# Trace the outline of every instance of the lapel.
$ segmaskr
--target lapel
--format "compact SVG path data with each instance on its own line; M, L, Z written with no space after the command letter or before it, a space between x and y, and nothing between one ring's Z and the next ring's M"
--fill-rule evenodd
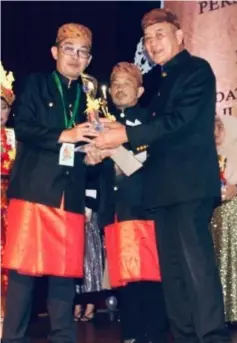
M186 68L184 66L189 64L191 60L191 56L187 50L183 50L171 60L162 67L160 88L156 95L153 98L148 106L150 112L152 116L161 115L165 114L165 109L170 106L173 104L170 102L170 95L174 92L177 87L179 83L179 77L183 72Z
M79 106L78 113L76 117L76 123L82 123L86 121L87 119L86 112L85 114L86 106L86 95L80 82L81 89L81 93Z
M133 107L129 108L128 107L125 111L125 117L120 121L124 122L122 123L128 126L136 126L140 124L141 124L142 121L139 115L140 113L140 106L138 104Z
M47 91L49 99L49 107L50 105L50 101L53 105L54 111L49 112L51 113L55 116L55 120L60 126L65 127L64 114L64 113L61 96L56 86L55 82L53 78L52 73L51 73L47 75Z

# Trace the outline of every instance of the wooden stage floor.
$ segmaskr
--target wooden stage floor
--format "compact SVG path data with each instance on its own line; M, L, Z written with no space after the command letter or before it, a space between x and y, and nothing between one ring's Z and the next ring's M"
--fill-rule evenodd
M80 322L76 323L77 327L78 343L120 343L120 326L118 322L110 322L107 315L98 315L93 322L83 323ZM49 323L48 318L41 318L30 324L28 335L31 339L31 343L47 343L47 336L49 333Z
M78 343L120 343L120 326L118 322L110 322L107 315L103 314L99 314L93 322L87 323L77 323L78 339ZM40 318L36 320L30 325L29 330L29 335L31 338L31 343L47 343L47 336L49 332L49 326L48 317ZM232 339L232 343L237 343L237 325L231 331Z

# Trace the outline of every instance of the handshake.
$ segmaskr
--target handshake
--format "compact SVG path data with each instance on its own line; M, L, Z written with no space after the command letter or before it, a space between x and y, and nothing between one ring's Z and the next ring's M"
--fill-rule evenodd
M84 163L87 165L91 165L92 166L102 162L105 158L112 157L113 153L114 153L114 149L103 149L95 148L97 147L93 144L91 144L87 146L85 151L86 155L84 159Z

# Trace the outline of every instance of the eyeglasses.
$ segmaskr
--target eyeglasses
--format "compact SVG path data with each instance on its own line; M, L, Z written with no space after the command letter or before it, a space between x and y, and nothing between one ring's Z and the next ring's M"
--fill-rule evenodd
M59 48L61 48L64 54L74 57L75 56L81 57L87 59L91 56L90 52L86 49L81 48L81 49L76 48L70 45L64 44L66 45L59 46Z

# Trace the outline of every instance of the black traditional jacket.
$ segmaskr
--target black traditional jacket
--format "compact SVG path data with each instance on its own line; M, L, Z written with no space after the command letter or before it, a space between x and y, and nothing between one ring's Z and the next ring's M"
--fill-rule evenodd
M18 149L15 163L12 171L8 194L10 198L15 198L59 208L64 193L65 210L77 213L84 213L85 203L86 173L88 169L83 162L84 156L82 153L75 153L74 167L59 166L59 153L61 146L58 142L60 136L65 127L65 122L63 105L61 96L59 92L52 74L36 74L29 77L28 81L24 90L17 100L15 112L15 132L18 143ZM58 73L62 85L67 115L74 104L76 96L78 83L81 91L79 107L75 120L76 123L81 123L87 120L84 112L86 108L86 96L79 81L75 81L71 82L60 74ZM99 173L95 178L99 175L98 182L100 177L106 177L106 172ZM101 172L101 164L97 168ZM102 181L104 187L106 183Z
M142 201L144 181L144 170L143 168L128 177L123 174L121 174L115 178L114 194L115 198L115 206L117 219L120 221L138 219L143 219L144 214L142 208ZM116 113L116 119L120 122L128 127L135 127L148 122L148 117L147 112L138 105L128 108L124 111L122 113L118 111ZM146 146L142 146L135 154L147 154ZM131 143L127 143L123 145L127 149L132 151Z
M144 168L144 206L148 209L205 198L220 198L219 168L214 136L214 127L216 92L216 82L214 74L208 62L198 57L191 56L185 49L163 66L161 87L148 108L149 115L154 118L150 123L135 127L127 127L127 133L129 141L134 151L145 145L149 145L150 153Z

